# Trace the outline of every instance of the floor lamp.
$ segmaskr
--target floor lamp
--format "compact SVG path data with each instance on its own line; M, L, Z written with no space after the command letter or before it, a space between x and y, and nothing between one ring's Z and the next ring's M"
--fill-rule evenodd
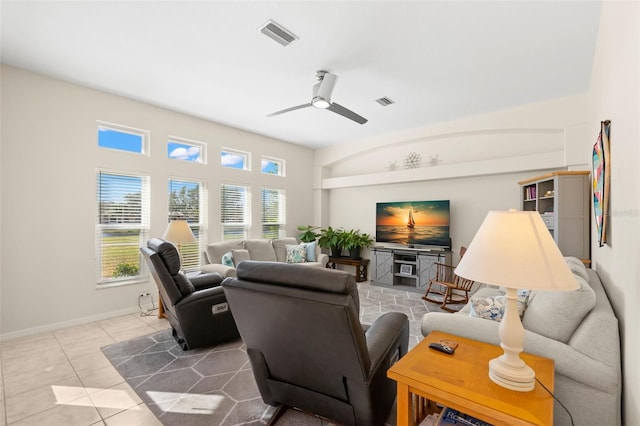
M511 211L490 211L473 239L455 271L457 275L479 282L505 287L507 291L505 312L499 328L500 344L505 353L489 362L489 376L492 381L508 389L525 392L533 390L535 386L535 373L520 357L524 342L524 330L517 309L517 289L540 290L574 290L579 287L564 258L537 211Z
M187 221L185 220L171 220L168 225L163 236L163 239L171 242L177 246L180 259L180 264L182 267L182 260L181 245L184 243L189 243L197 241Z

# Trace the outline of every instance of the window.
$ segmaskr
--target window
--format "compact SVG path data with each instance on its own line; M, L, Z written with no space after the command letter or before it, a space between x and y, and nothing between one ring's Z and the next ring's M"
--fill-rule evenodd
M181 160L191 162L202 163L206 163L206 153L205 151L206 145L202 143L174 137L170 137L168 144L168 158Z
M225 148L221 151L221 165L224 167L245 170L250 171L250 157L249 153L241 151L233 150Z
M277 159L263 156L261 163L261 172L266 174L270 174L280 176L285 176L284 169L284 160Z
M221 218L222 240L238 240L247 238L250 224L249 216L250 208L250 193L248 187L236 185L223 184L221 187Z
M285 194L284 190L262 188L261 193L262 215L262 237L265 238L272 239L283 238L285 235L285 210L286 212Z
M206 183L191 181L170 179L168 184L169 192L169 204L168 221L179 219L187 221L197 241L192 243L183 243L178 246L182 259L182 268L186 270L195 269L201 266L202 252L206 246L206 215L207 198Z
M149 132L144 130L136 129L113 124L98 122L98 147L143 154L148 152Z
M146 272L142 265L140 248L148 238L149 230L149 178L145 176L97 171L97 211L96 238L98 263L97 267L98 283L103 284L137 280L146 276Z

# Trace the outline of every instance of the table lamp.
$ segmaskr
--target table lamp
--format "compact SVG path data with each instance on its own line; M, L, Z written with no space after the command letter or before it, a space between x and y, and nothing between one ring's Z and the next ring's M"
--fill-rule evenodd
M195 242L197 241L187 221L185 220L171 220L168 225L163 235L163 239L169 241L173 243L177 246L180 257L180 263L182 264L181 244L186 243Z
M517 289L540 290L574 290L579 287L558 247L537 211L490 211L481 225L455 271L456 275L482 283L506 287L506 302L505 311L499 327L500 345L505 353L489 362L489 376L492 381L508 389L524 392L533 390L535 386L535 373L520 357L524 342L524 330L517 310Z

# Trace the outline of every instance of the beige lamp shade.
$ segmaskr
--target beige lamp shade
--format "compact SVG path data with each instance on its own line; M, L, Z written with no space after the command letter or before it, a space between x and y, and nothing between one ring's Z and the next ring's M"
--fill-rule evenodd
M175 244L179 245L184 243L195 242L197 241L187 221L183 220L173 220L170 221L164 234L163 239L167 240Z
M490 211L473 239L455 271L457 275L482 283L519 289L540 290L573 290L578 288L578 284L572 274L564 258L538 212L534 211Z

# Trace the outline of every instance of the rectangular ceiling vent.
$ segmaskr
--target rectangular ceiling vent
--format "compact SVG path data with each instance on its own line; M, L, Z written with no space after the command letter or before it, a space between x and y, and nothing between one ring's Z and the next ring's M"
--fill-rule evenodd
M381 97L383 98L376 99L376 102L380 104L382 106L388 106L395 103L394 101L387 97Z
M286 46L297 39L298 37L277 23L272 20L269 20L259 29L261 32L274 40L283 46Z

